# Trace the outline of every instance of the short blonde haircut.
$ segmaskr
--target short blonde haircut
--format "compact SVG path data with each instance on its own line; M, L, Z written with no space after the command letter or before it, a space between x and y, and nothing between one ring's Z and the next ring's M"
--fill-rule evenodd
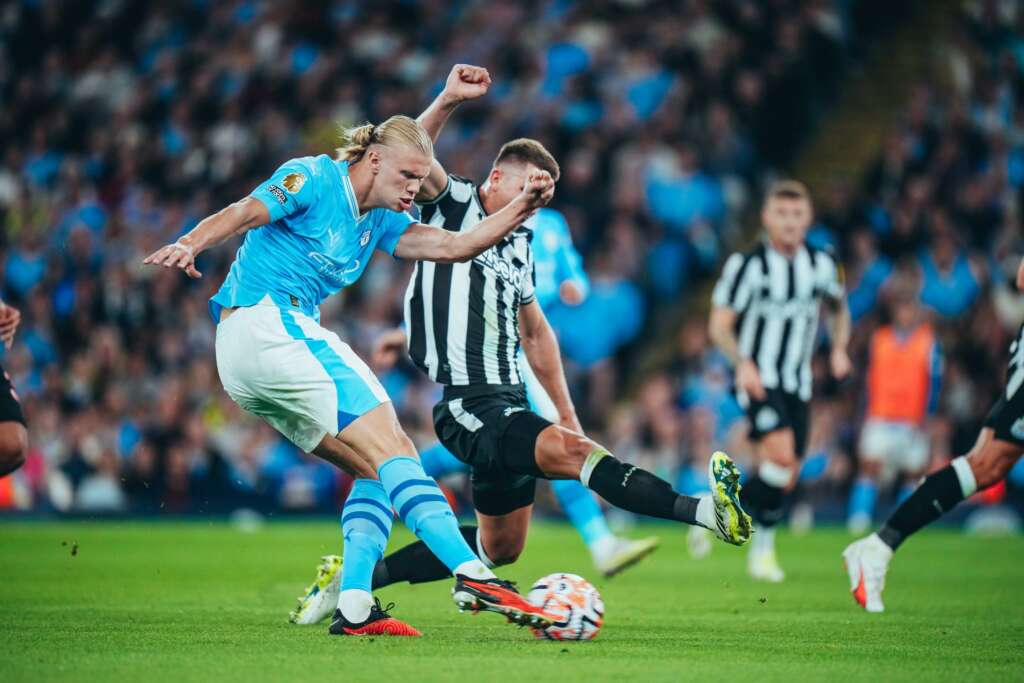
M391 147L404 146L418 150L433 159L433 146L430 136L418 122L406 115L396 115L377 125L368 123L342 131L342 146L337 149L337 159L356 163L361 159L371 144L379 144Z

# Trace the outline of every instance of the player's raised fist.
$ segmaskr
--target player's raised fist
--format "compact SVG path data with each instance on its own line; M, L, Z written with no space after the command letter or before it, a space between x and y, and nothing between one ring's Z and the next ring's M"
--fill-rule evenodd
M443 93L454 103L477 98L485 94L488 90L491 83L491 79L486 68L471 65L457 64L452 69L447 79Z
M551 175L547 171L541 170L530 174L524 187L523 192L531 206L537 208L547 205L553 196L554 192L555 183Z

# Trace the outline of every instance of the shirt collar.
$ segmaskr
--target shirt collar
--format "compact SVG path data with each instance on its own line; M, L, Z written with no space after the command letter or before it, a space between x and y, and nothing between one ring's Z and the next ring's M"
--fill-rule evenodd
M342 182L343 189L347 198L351 216L358 223L363 221L369 215L368 211L360 215L358 207L358 202L349 176L348 169L349 162L346 160L337 162Z

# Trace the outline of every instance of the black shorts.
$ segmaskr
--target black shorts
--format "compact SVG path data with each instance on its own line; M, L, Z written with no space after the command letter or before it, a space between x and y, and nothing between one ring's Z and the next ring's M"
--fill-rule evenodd
M0 398L0 422L6 422L13 421L25 425L25 420L21 405L7 372L0 367Z
M796 455L799 459L803 457L806 446L809 424L809 402L802 400L798 395L778 389L766 389L765 401L757 401L750 397L746 397L746 412L750 425L749 437L753 441L758 441L767 434L778 430L789 429L793 431Z
M993 429L995 438L1024 447L1024 325L1010 347L1010 359L1004 388L999 398L986 417L984 426Z
M465 387L449 386L445 388L443 400L434 407L433 414L436 433L441 443L460 460L470 466L474 506L483 515L500 516L534 503L536 477L541 474L535 462L535 444L540 433L553 423L531 412L524 385L474 385Z

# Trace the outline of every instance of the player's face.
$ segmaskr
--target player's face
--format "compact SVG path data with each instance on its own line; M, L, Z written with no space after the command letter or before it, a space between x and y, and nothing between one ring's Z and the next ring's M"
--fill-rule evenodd
M802 243L812 220L812 213L809 201L802 198L770 197L762 211L762 221L772 242L783 249L794 249Z
M392 147L380 146L379 151L379 170L375 179L375 205L397 211L409 211L423 181L429 173L433 159L416 149L409 147Z
M517 195L521 193L531 174L541 170L536 166L530 163L525 164L504 164L492 169L489 179L491 187L490 191L492 196L497 200L495 203L499 210L512 201Z
M912 327L916 321L916 308L912 302L906 301L902 301L896 304L893 314L893 319L897 326L904 329L908 329Z

